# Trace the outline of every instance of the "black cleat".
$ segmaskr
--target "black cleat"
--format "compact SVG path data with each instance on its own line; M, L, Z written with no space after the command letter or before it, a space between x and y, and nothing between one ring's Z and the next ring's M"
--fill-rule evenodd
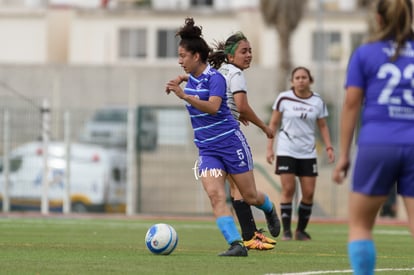
M277 215L275 207L273 203L273 207L271 212L269 213L265 213L265 216L267 224L269 231L273 237L278 237L280 233L281 228L280 223L280 221Z
M234 242L233 242L228 250L224 252L219 254L218 256L248 256L248 252L246 247L245 247L241 241L236 241Z
M284 241L288 241L292 240L292 232L289 230L283 232L282 240Z
M298 229L295 233L295 238L296 240L305 241L309 241L311 240L311 236L306 232L304 231L300 231Z

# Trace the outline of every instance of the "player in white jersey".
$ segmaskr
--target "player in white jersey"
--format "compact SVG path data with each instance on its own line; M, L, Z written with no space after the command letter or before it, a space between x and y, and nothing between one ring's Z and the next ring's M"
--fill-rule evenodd
M283 231L282 240L292 240L291 221L293 205L292 204L296 186L296 177L299 177L302 192L302 196L298 210L298 222L295 234L295 240L311 240L310 236L305 230L310 219L316 182L316 177L318 176L317 163L317 157L315 137L316 126L318 126L320 133L325 144L329 162L334 162L335 157L333 148L331 144L329 129L326 120L328 113L326 106L319 94L312 92L310 86L313 82L313 78L309 70L304 67L297 67L292 72L291 77L292 89L281 93L280 93L273 105L273 111L269 126L275 132L279 129L277 136L276 163L276 174L280 175L282 188L281 199L281 212ZM274 139L269 139L267 147L267 160L271 165L275 158L275 152L273 148L274 143Z
M209 63L221 73L225 77L227 86L227 104L231 111L234 118L247 126L250 122L254 124L262 130L268 138L273 138L273 132L256 114L249 104L247 96L247 85L243 71L249 68L252 60L252 51L250 43L246 37L242 32L237 32L226 39L226 41L217 43L215 51L210 54L209 59ZM257 228L250 205L248 205L241 195L232 177L227 178L230 184L230 193L232 205L236 213L240 225L245 246L249 249L264 250L273 249L276 241L263 235L263 230ZM280 234L280 225L270 232L275 238Z

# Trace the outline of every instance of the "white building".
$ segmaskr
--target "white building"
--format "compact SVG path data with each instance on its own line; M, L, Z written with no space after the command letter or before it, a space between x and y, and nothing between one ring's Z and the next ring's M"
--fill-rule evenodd
M24 0L16 1L0 0L0 36L4 41L0 46L0 63L33 64L114 65L176 66L176 30L183 25L185 17L193 17L198 25L202 25L205 39L209 42L223 40L236 31L242 30L253 44L255 66L274 67L278 62L277 39L275 28L264 25L258 5L258 1L214 0L152 0L152 8L147 6L132 8L128 4L131 0L109 1L106 8L102 8L102 0L77 1L63 0ZM322 61L327 66L337 66L344 68L354 46L359 43L366 29L365 13L354 9L354 1L344 0L309 1L309 8L293 36L291 47L293 63L310 66ZM26 4L27 9L17 6L18 2ZM317 11L321 2L325 12Z
M193 17L198 25L203 27L204 38L211 43L217 40L223 40L236 31L243 31L252 43L254 58L253 68L245 72L249 86L249 103L264 120L269 114L269 105L275 100L275 77L278 60L278 39L274 28L265 25L258 6L259 0L142 0L135 6L132 0L101 1L93 0L0 0L0 72L2 88L0 105L9 106L15 105L26 109L15 108L19 114L27 114L31 117L38 115L38 110L19 97L11 95L11 89L30 99L49 99L56 123L50 129L57 137L62 131L62 123L57 110L75 110L73 114L81 116L85 110L92 111L107 104L122 104L158 106L175 106L180 103L173 96L164 96L165 82L182 71L177 62L177 41L175 35L178 28L183 25L185 17ZM322 84L322 88L316 87L317 92L322 92L330 106L338 106L341 98L343 72L352 49L360 42L366 30L365 13L355 9L355 0L308 0L309 8L297 29L293 34L291 48L293 65L309 66L316 76L316 85ZM182 209L189 210L188 192L195 201L198 186L192 184L193 192L189 191L188 183L193 179L162 173L162 179L152 183L143 183L143 199L151 197L144 191L147 184L150 191L154 189L154 184L164 185L169 182L175 193L187 197L174 200L186 202ZM188 176L188 167L181 164L188 157L193 164L193 153L188 150L194 147L190 143L185 151L180 149L180 163L168 161L161 162L170 152L155 157L156 165L151 162L141 170L157 175L149 175L151 179L160 179L158 165L172 167L173 171ZM334 205L347 205L342 191L333 194L330 179L331 167L326 166L321 169L319 186L327 192L317 194L319 203L328 207ZM263 137L254 126L242 128L254 152L256 162L265 162ZM345 216L346 207L330 207L332 215ZM257 184L270 188L266 178L258 176ZM16 119L14 126L20 129L29 128L28 123L18 124ZM154 206L143 203L143 212ZM181 193L177 187L179 183L185 183ZM166 209L171 210L171 204L163 198L167 202ZM273 168L266 165L270 176ZM194 203L194 210L199 206L199 200ZM332 120L337 120L337 116L332 112ZM158 195L170 195L167 190ZM336 129L332 127L334 142Z

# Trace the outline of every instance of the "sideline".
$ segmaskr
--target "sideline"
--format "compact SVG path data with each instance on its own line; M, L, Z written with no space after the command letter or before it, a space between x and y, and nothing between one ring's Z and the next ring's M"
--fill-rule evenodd
M37 211L25 211L21 212L17 211L12 211L7 213L3 212L0 212L0 218L71 218L77 218L81 219L84 218L89 219L93 218L104 219L146 219L150 220L162 218L166 219L189 220L214 220L214 217L211 215L183 215L175 214L177 215L163 214L138 214L128 215L120 213L73 213L65 214L56 212L51 212L45 215ZM331 224L347 224L347 219L329 218L320 218L316 217L312 219L312 223L317 223L322 224L326 223ZM404 220L383 218L378 218L375 224L386 225L408 225L408 221Z
M157 214L138 214L128 215L121 213L71 213L67 214L51 212L45 215L40 213L39 211L27 211L23 212L15 211L9 212L0 212L0 218L49 218L92 219L127 219L135 220L133 219L147 220L170 219L182 220L183 221L187 220L214 221L215 219L213 215L201 215ZM376 225L408 226L408 220L382 218L378 218L376 221ZM347 219L315 217L312 219L312 223L319 224L347 224ZM257 221L262 221L262 219L258 217Z

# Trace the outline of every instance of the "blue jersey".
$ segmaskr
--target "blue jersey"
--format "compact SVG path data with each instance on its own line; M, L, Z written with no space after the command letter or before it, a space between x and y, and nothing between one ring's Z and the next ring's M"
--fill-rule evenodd
M222 98L221 106L216 114L212 115L201 111L189 104L185 104L190 115L191 122L194 132L194 142L198 148L208 147L221 141L234 134L235 131L240 129L238 123L233 117L227 104L226 91L226 79L216 70L208 65L205 71L198 77L196 77L190 74L188 81L185 87L184 92L189 95L196 96L198 99L208 101L210 96L218 96Z
M358 144L414 144L414 41L409 41L400 52L399 58L391 62L391 58L394 54L396 48L392 41L377 41L379 42L368 43L357 48L351 57L348 66L345 87L358 87L364 90L364 99L361 120L362 123L358 139Z

